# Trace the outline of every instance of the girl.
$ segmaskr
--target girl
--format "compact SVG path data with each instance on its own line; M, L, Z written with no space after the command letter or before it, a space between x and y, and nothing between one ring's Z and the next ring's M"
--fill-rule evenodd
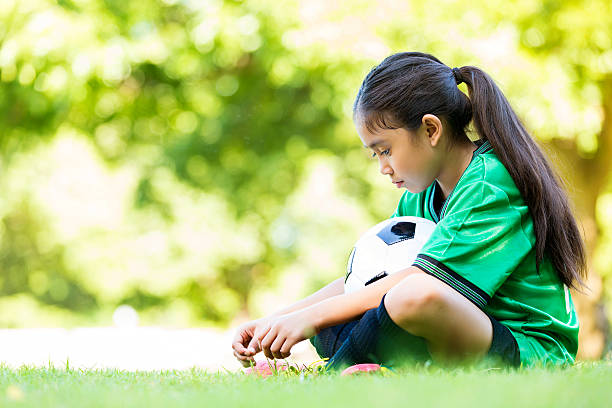
M269 358L286 358L295 343L310 338L320 355L330 358L329 367L371 362L392 365L406 359L471 359L489 356L509 365L572 364L577 351L578 319L567 287L581 286L585 275L585 249L566 196L550 166L493 80L481 70L472 66L451 69L430 54L410 52L391 55L365 77L354 103L353 119L361 141L378 159L381 173L399 188L406 189L393 216L420 216L434 221L438 225L411 267L391 275L350 294L344 294L342 277L310 296L270 316L244 324L238 329L233 343L234 355L245 364L261 350ZM475 144L465 134L471 120L480 138ZM467 86L469 97L457 88L463 81Z

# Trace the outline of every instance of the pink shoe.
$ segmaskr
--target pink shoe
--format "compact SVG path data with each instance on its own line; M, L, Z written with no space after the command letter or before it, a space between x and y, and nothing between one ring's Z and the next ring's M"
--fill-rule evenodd
M357 364L349 367L342 371L341 376L345 376L350 375L367 373L369 372L386 371L387 369L377 364L367 363L369 364Z
M286 371L288 367L288 364L284 362L276 360L276 361L261 360L256 362L254 366L244 369L244 373L248 375L259 375L264 378L274 374L275 371Z

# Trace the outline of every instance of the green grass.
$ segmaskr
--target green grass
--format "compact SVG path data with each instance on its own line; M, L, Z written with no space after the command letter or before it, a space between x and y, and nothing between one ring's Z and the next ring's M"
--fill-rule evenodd
M481 406L508 407L591 407L612 405L612 362L581 364L565 369L546 369L504 370L469 368L444 369L439 367L425 367L400 370L386 376L378 375L343 377L336 373L317 373L313 371L289 374L284 373L264 379L236 373L210 373L200 370L149 372L131 372L115 370L89 370L23 367L18 370L0 366L0 406L63 407L120 407L124 406L169 407L180 406L233 407L337 407L341 406L360 407L477 407Z

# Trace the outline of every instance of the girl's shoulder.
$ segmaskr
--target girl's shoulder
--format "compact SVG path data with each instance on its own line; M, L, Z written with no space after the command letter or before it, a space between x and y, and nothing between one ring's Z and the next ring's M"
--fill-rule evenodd
M470 194L480 191L484 192L492 190L501 190L508 196L509 200L513 201L517 200L522 201L520 193L510 174L492 149L489 149L484 152L475 156L455 187L453 194L463 191L464 192L469 191Z
M476 207L485 214L490 212L495 213L502 213L509 210L518 212L522 215L523 223L529 223L527 217L529 213L528 208L511 176L492 149L474 157L472 161L462 176L451 194L446 201L442 212L442 216L463 211L469 211L473 212Z

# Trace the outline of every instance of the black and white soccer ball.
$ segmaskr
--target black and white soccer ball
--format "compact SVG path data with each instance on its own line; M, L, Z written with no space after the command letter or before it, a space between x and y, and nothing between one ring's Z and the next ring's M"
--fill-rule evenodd
M410 267L416 258L420 250L427 241L436 226L435 222L419 217L406 216L390 218L376 225L363 234L355 244L348 259L344 289L346 294L352 292L391 274Z

